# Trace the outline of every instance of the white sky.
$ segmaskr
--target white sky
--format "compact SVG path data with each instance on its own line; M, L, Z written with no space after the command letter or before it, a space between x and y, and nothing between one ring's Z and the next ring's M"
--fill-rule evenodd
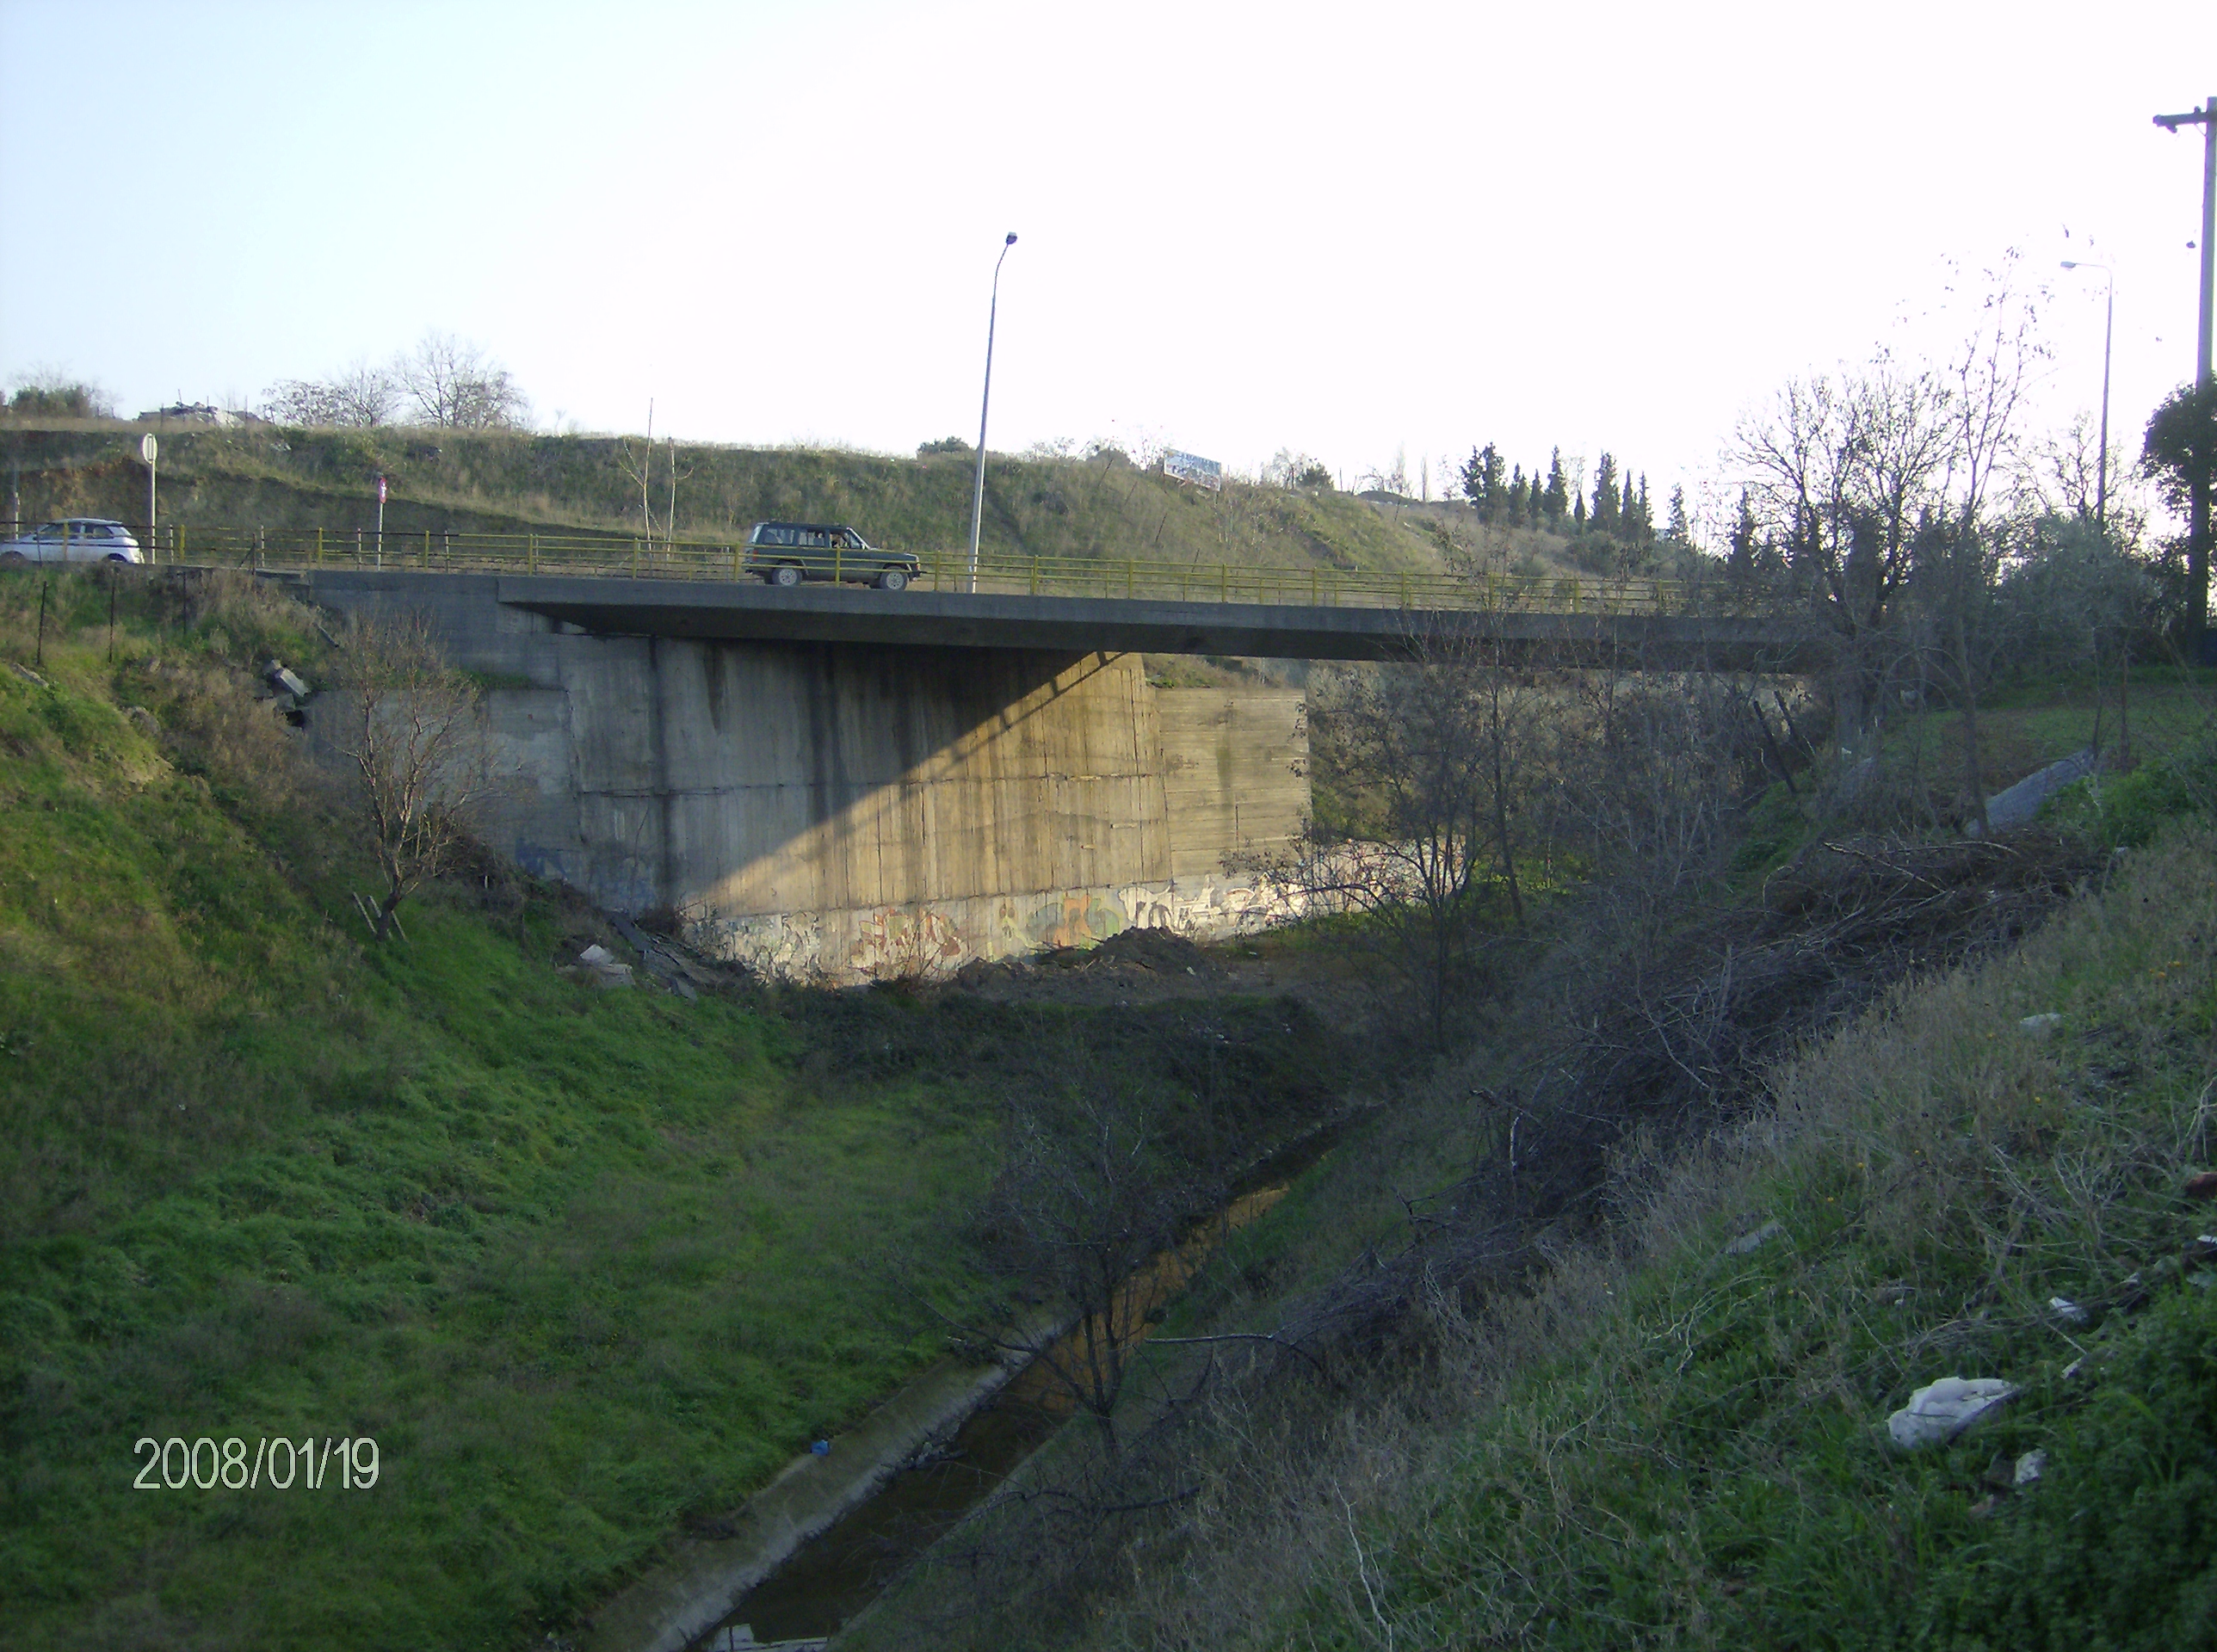
M989 280L1003 232L1019 231L1003 277L991 445L1143 435L1246 467L1291 447L1344 471L1462 454L1490 437L1518 460L1612 449L1649 473L1657 494L1709 471L1736 415L1790 374L1866 355L1880 340L1933 336L1949 258L1974 271L2016 247L2029 274L2057 280L2044 413L2059 419L2099 399L2102 279L2056 271L2060 256L2108 257L2118 277L2113 438L2132 453L2151 406L2192 372L2201 144L2150 124L2217 92L2217 7L2207 0L1788 4L1021 6L984 0L829 0L820 4L245 3L0 0L0 57L10 89L0 141L0 373L52 365L98 381L127 413L174 398L252 401L273 381L386 357L435 328L475 341L513 369L543 422L637 430L654 398L658 434L753 443L815 441L899 452L975 428Z

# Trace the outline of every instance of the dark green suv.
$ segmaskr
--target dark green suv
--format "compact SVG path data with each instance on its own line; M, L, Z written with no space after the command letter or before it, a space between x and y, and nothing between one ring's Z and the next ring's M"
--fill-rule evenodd
M862 583L890 591L900 591L922 573L919 559L912 554L870 546L855 529L841 525L766 521L754 525L748 540L747 569L775 586L794 587L806 580Z

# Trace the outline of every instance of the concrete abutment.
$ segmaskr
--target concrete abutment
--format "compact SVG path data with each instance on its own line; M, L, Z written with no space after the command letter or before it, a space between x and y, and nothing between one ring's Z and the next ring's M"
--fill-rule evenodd
M595 634L502 601L495 577L348 572L301 576L302 595L337 613L414 611L427 616L453 663L481 676L497 788L485 835L527 871L565 881L614 910L671 910L703 949L776 973L848 982L905 974L945 975L969 961L1097 941L1132 926L1221 935L1258 920L1264 902L1250 879L1225 872L1226 858L1282 846L1299 828L1309 804L1302 695L1269 688L1162 689L1150 684L1134 653Z

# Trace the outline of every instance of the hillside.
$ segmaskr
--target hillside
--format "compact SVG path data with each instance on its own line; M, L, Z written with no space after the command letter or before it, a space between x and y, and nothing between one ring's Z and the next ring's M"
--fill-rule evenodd
M387 531L641 531L640 484L624 468L638 463L641 442L622 437L399 429L301 431L261 427L170 429L160 438L163 521L355 531L374 521L374 477L388 477ZM989 466L982 547L1015 554L1436 573L1442 542L1428 517L1342 494L1229 484L1220 495L1183 485L1115 456L1090 459L993 455ZM900 458L825 449L753 449L682 443L676 448L677 535L710 539L739 536L757 519L831 520L852 523L874 542L934 555L966 546L973 471L966 453ZM0 423L0 448L28 519L96 514L137 522L145 515L145 473L135 457L140 427L91 421ZM655 454L652 502L658 533L667 510L670 449Z
M1348 1052L1315 1018L1257 1000L1127 1013L774 989L709 969L695 993L602 989L571 965L588 943L639 958L597 911L485 862L408 903L405 941L371 946L351 897L371 882L342 789L306 761L254 675L272 652L321 683L335 667L311 613L246 577L124 581L111 632L108 583L90 570L0 573L0 1588L8 1645L251 1648L541 1645L662 1551L689 1522L724 1514L814 1439L831 1436L946 1349L945 1311L985 1319L1014 1310L980 1270L973 1214L995 1178L1012 1112L1059 1104L1074 1070L1154 1099L1179 1125L1169 1146L1195 1163L1234 1162L1331 1105ZM293 1459L343 1439L374 1441L374 1485L308 1488Z
M2217 1071L2217 755L2203 673L2181 683L2170 754L2064 796L2055 825L1992 843L1856 834L1780 789L1757 812L1792 841L1752 839L1724 897L1681 904L1641 939L1603 901L1571 905L1479 1045L1411 1085L1226 1247L1138 1361L1113 1454L1066 1438L840 1638L847 1648L1347 1649L1388 1647L2168 1649L2217 1646L2217 1238L2212 1074ZM1922 1388L1948 1377L1999 1379L2015 1390L1994 1415L1950 1443L1901 1450L1887 1422ZM2055 737L2053 706L2028 708L2017 731L2029 745Z

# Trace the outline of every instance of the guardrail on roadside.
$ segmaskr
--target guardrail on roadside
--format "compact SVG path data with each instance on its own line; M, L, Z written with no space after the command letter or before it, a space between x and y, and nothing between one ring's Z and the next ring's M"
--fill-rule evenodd
M1717 603L1719 588L1653 578L1481 573L1464 576L1115 558L986 554L980 558L975 589L986 593L1147 600L1609 614L1683 613ZM751 578L744 540L647 539L586 533L554 534L239 527L165 523L157 531L133 527L148 563L270 570L321 567L732 581ZM971 590L966 553L924 559L917 589L953 592ZM866 581L880 565L868 553L816 552L811 561L829 559L837 576Z

